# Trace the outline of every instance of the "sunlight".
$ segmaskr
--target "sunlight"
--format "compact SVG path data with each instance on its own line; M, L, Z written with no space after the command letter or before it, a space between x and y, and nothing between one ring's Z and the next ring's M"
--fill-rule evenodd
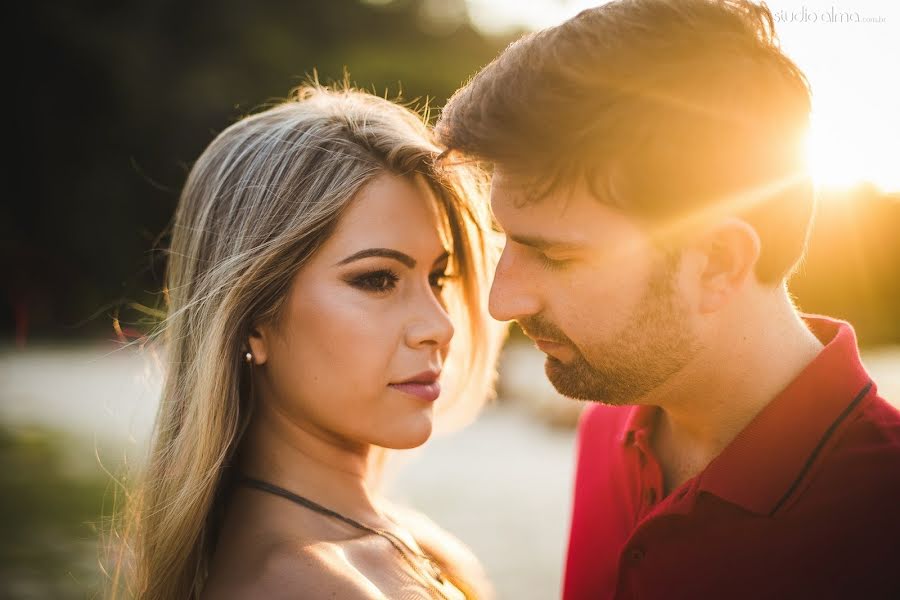
M887 74L900 56L900 39L896 34L900 21L900 9L897 5L861 0L813 9L800 2L777 0L770 4L776 19L776 28L785 51L807 75L813 92L813 112L808 147L808 156L813 177L820 187L845 188L867 181L886 191L900 191L900 171L897 158L900 153L900 116L896 109L900 102L900 86L895 78Z
M806 150L810 172L817 187L836 188L848 188L858 183L861 178L860 174L865 171L864 153L860 152L860 147L847 139L846 132L834 127L830 127L826 124L818 123L814 121L808 136Z
M839 0L830 4L817 4L809 0L771 0L767 3L772 11L777 32L785 51L807 75L813 92L813 115L808 150L811 171L818 186L843 188L868 181L885 191L900 191L900 81L891 74L900 60L900 4L873 0ZM471 17L476 27L488 33L507 33L518 28L532 29L554 25L597 3L581 0L537 0L525 4L514 0L467 0Z

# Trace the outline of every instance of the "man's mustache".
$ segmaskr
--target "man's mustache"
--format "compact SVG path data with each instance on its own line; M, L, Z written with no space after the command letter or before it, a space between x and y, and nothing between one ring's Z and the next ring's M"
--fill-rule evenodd
M563 344L571 344L571 340L554 325L540 317L534 316L525 318L516 321L522 330L531 338L535 338Z

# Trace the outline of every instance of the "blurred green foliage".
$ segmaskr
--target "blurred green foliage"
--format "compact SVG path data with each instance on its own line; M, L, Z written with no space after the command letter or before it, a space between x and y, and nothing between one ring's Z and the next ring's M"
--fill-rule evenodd
M114 337L111 317L118 306L160 306L166 229L189 166L219 130L273 99L282 98L316 69L322 82L342 78L345 67L359 86L437 107L462 83L497 54L511 39L485 38L467 23L465 0L273 0L251 3L238 0L213 0L136 2L42 0L17 5L16 28L24 33L13 54L19 85L11 91L19 107L8 121L16 140L9 170L11 191L0 209L0 266L4 273L4 293L0 295L0 337L15 337L21 345L32 338ZM895 232L900 228L900 200L868 186L842 192L842 200L822 203L805 265L791 286L802 308L852 320L863 344L900 343L900 253ZM143 314L125 313L122 325L140 331Z
M89 456L89 450L83 440L73 438L67 435L35 428L13 429L0 426L0 518L3 522L0 546L0 576L4 590L0 596L19 598L84 598L99 591L101 572L98 566L98 532L102 526L100 519L104 498L110 485L99 465L94 469L73 466L71 455Z
M496 55L508 40L483 38L464 21L464 1L399 0L375 3L352 0L270 0L250 3L238 0L211 0L134 2L39 0L17 6L22 15L15 25L24 31L16 56L27 57L15 95L20 108L11 123L19 144L9 171L16 191L0 207L0 263L5 275L5 293L0 294L0 317L5 335L19 338L112 336L111 309L127 300L157 306L163 267L162 238L190 164L220 130L269 101L282 98L316 70L321 81L341 80L346 67L353 82L377 93L440 106L459 85ZM454 17L435 20L435 6L443 6L439 15Z
M861 344L868 346L900 342L900 235L900 194L887 194L870 185L862 184L854 188L842 191L821 192L805 260L789 286L802 310L847 319L853 324Z

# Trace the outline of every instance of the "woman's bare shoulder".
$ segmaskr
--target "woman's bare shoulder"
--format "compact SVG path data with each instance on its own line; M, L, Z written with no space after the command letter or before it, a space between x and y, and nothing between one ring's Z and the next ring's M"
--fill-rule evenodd
M386 503L384 507L387 513L397 522L410 531L423 550L445 567L453 571L464 575L466 580L479 592L479 597L493 597L493 590L486 573L477 557L461 540L441 527L425 515L411 508L392 503Z
M324 542L312 543L280 542L269 546L237 572L220 570L211 574L203 593L204 600L241 600L253 598L294 599L299 597L330 598L346 598L350 600L383 600L387 597L350 562L338 544Z

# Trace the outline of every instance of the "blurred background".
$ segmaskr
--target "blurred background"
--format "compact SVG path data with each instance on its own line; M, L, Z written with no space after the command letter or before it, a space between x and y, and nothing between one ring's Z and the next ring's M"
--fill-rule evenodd
M160 303L166 230L189 166L218 131L271 100L281 98L315 70L322 81L341 79L345 68L357 86L438 109L458 86L524 31L555 24L593 3L561 0L307 0L148 2L39 0L18 5L14 26L20 36L12 58L16 109L7 123L14 135L7 193L0 207L3 280L0 311L0 598L78 598L98 596L104 576L98 565L97 535L121 493L116 480L128 465L141 465L161 378L154 356L122 345L139 337ZM858 1L824 5L791 1L770 2L784 46L811 78L816 114L809 148L822 199L806 262L790 286L802 309L848 319L855 324L867 365L887 398L900 401L900 121L898 82L888 74L900 58L900 11L895 3ZM499 400L470 428L434 441L399 461L388 480L392 494L423 510L470 545L483 560L502 598L539 599L558 597L571 489L573 426L581 405L558 397L543 377L542 357L514 332L502 358Z

